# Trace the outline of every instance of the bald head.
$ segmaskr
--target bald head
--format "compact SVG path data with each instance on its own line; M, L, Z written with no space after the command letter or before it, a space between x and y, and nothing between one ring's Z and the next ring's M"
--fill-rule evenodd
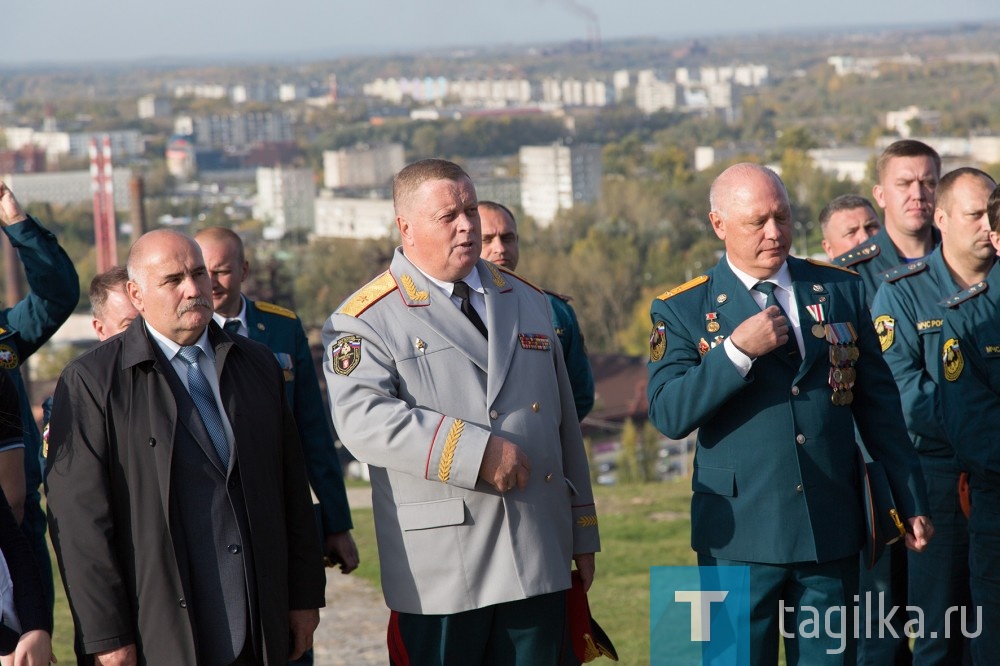
M732 266L758 279L770 278L779 270L787 258L791 241L791 212L786 190L778 175L764 166L748 163L741 163L728 168L714 180L710 193L711 210L709 217L716 235L724 241L728 260Z
M242 284L249 276L249 263L245 258L243 242L237 234L229 229L221 227L212 227L198 233L195 238L201 249L212 285L212 298L215 311L226 317L237 317L243 308L242 293Z
M130 250L127 262L129 280L125 287L133 305L150 327L179 345L190 345L197 341L212 317L211 285L199 246L192 238L171 230L160 229L148 233L139 238Z
M732 204L733 195L747 186L758 187L766 180L782 192L787 202L787 194L783 183L778 175L772 170L762 165L751 163L738 163L727 168L713 181L710 191L710 209L723 215Z

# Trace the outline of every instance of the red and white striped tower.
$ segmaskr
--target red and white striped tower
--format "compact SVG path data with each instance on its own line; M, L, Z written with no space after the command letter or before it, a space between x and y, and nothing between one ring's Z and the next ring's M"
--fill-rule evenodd
M110 141L109 136L103 136L101 151L99 152L96 139L91 138L89 150L91 161L90 168L92 183L97 270L99 273L107 271L118 263L113 185L113 177Z

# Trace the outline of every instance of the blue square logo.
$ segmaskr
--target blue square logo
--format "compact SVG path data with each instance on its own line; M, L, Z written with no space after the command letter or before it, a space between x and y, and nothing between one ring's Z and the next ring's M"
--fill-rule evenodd
M702 664L725 666L750 666L750 568L745 566L694 567L663 566L650 568L650 666L684 666Z

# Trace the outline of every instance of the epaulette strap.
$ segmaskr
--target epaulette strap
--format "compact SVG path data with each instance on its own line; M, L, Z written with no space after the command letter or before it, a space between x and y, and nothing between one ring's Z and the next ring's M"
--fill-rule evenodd
M880 249L878 245L874 243L856 248L846 253L834 258L833 262L843 267L849 267L869 260L880 254Z
M825 268L830 268L846 272L854 275L858 275L857 272L847 268L824 261L811 258L806 258L807 263Z
M982 281L964 290L959 292L939 303L941 305L945 307L952 308L981 294L988 290L988 282Z
M927 268L926 262L920 261L917 261L897 266L882 274L882 279L887 282L894 283L903 278L918 274Z
M679 286L665 292L657 297L659 300L666 300L681 293L704 283L709 279L707 275L701 275Z
M271 303L260 301L256 301L255 304L257 309L263 312L277 315L293 319L297 318L295 313L291 310Z
M354 294L338 309L338 313L356 317L382 298L396 289L397 285L395 280L389 271L385 271Z

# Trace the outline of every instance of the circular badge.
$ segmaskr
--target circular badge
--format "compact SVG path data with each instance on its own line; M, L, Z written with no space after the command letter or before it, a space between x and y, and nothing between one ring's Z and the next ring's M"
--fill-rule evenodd
M14 349L8 345L4 344L0 344L0 367L10 370L17 368L19 363L18 355Z

